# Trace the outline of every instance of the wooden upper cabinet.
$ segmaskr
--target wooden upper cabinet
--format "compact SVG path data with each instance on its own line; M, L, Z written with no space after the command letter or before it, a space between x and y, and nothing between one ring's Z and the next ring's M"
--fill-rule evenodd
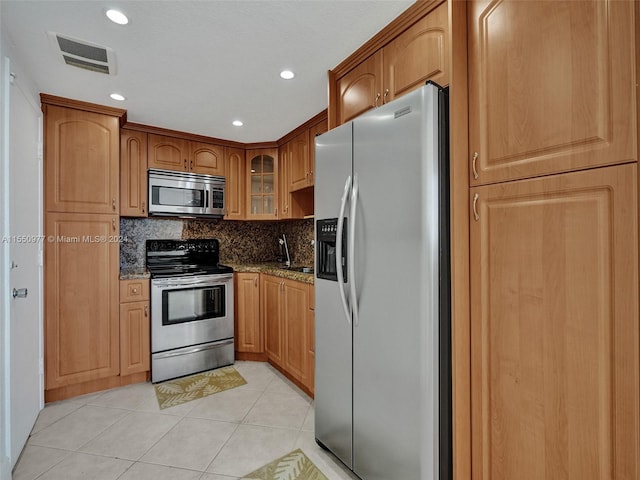
M153 134L148 134L148 164L149 168L174 170L181 171L189 171L189 166L188 160L189 152L189 142L185 140L176 138Z
M247 150L246 155L246 163L247 169L246 173L247 199L248 206L247 217L248 220L274 220L278 218L278 191L279 185L278 180L279 170L278 151L275 147L270 149Z
M147 176L147 134L143 132L122 129L120 133L120 215L130 217L147 217L147 199L148 195Z
M231 220L242 220L246 218L245 200L246 182L245 150L227 147L224 149L225 155L225 173L226 179L225 208L226 212L224 218Z
M449 85L449 72L447 67L449 51L448 44L448 6L445 2L438 7L383 48L384 77L383 82L384 87L382 100L385 103L424 85L427 80L432 80L442 86Z
M220 146L210 144L195 142L189 142L189 170L194 173L215 175L222 176L225 174L224 155L224 149Z
M638 424L640 420L640 367L638 309L638 208L636 164L630 164L471 188L471 209L478 213L470 219L471 329L472 479L483 480L510 480L524 477L530 480L581 479L640 479Z
M481 0L468 3L469 39L469 124L470 180L472 184L485 184L637 160L636 77L635 73L634 2L609 1L499 2Z
M315 138L323 133L328 132L328 123L327 119L325 119L310 128L309 133L309 183L312 187L315 182L314 178L315 164Z
M206 143L191 141L173 137L153 134L148 134L148 164L149 168L165 169L197 173L223 176L225 172L224 148L220 146Z
M337 120L339 125L349 121L368 110L382 104L382 88L383 74L382 51L378 51L346 74L337 80Z
M119 213L119 147L120 137L118 117L51 105L46 105L45 114L45 152L44 159L45 208L47 212L68 212L110 214Z
M310 186L309 177L310 173L309 162L309 130L305 130L291 140L288 144L289 153L287 163L288 191L293 191Z
M278 219L292 219L291 204L292 198L289 189L289 160L292 154L291 144L287 143L278 149L279 180L278 183L279 187L278 198Z

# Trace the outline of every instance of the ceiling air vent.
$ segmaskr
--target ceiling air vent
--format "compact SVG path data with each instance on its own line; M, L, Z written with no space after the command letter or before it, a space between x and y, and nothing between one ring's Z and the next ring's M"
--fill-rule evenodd
M100 73L115 75L116 71L115 62L115 53L111 48L99 45L94 43L53 32L48 32L51 47L55 50L57 57L63 62L68 65Z

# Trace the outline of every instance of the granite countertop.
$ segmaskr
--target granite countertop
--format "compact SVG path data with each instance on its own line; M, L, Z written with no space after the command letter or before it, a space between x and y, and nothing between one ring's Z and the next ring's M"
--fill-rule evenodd
M252 263L248 264L242 263L234 263L228 262L223 264L233 267L234 272L239 272L264 273L283 278L299 281L310 284L314 284L314 273L305 273L284 269L282 263ZM145 267L121 269L120 274L120 280L149 279L151 275Z
M310 284L314 284L314 273L304 273L285 269L283 263L267 263L245 264L227 262L223 263L232 267L235 272L244 273L264 273L279 277L302 282ZM294 268L299 265L293 265Z
M150 274L146 268L147 267L140 267L138 268L129 268L120 270L120 280L148 279L150 278Z

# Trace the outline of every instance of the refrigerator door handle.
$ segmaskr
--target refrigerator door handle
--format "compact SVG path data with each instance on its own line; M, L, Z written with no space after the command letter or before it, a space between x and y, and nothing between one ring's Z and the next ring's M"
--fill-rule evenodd
M342 304L348 325L351 325L351 313L346 299L344 278L342 265L343 251L343 242L344 216L349 193L351 186L351 176L348 177L345 183L343 194L341 200L341 204L337 223L336 252L336 270L339 290Z
M351 198L350 213L349 241L348 260L348 274L350 278L350 289L351 305L353 316L354 325L357 326L359 321L358 310L358 304L356 288L355 265L355 238L356 216L358 193L359 187L357 174L354 174Z

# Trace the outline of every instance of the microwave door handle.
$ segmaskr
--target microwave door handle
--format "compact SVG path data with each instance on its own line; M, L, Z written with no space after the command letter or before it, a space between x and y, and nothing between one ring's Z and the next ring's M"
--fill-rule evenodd
M208 210L210 208L209 201L209 189L205 186L204 192L205 190L205 202L204 206L205 210Z

